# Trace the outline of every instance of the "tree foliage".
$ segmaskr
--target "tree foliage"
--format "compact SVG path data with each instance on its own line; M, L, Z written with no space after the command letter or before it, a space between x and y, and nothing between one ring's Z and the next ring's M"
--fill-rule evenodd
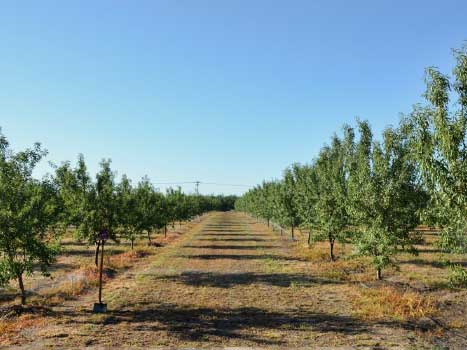
M421 172L426 186L431 195L430 204L426 213L432 223L443 228L440 244L445 250L461 252L467 251L467 109L467 46L460 50L454 50L456 64L453 71L453 80L443 74L437 69L432 67L426 70L426 91L424 96L429 104L422 106L417 106L411 115L410 121L413 128L414 155L420 165ZM453 97L455 104L451 103Z
M16 153L11 150L5 137L0 133L0 262L0 285L4 285L13 279L17 279L21 294L21 303L26 304L26 294L23 279L24 274L31 274L35 265L39 266L40 270L45 274L49 265L53 262L58 249L49 238L44 236L47 228L55 223L55 211L56 195L54 187L48 180L36 180L32 178L32 172L37 164L46 154L39 144L35 144L33 148Z

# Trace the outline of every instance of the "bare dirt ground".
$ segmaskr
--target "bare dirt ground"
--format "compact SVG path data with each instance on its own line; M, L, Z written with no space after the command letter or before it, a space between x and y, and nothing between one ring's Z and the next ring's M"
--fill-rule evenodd
M429 317L400 318L384 315L372 318L362 315L357 308L360 288L368 289L386 287L361 280L343 278L340 270L333 270L318 258L311 261L296 243L291 243L265 226L239 213L212 213L186 233L145 260L106 284L103 294L110 310L105 314L91 314L91 309L97 293L92 291L73 300L69 300L37 311L32 321L7 340L9 349L33 349L52 348L60 349L99 348L211 348L244 347L254 348L363 349L467 349L467 340L464 333L465 319L465 293L459 292L447 297L454 308L447 311L442 308ZM451 332L443 322L443 315L453 312L458 312L458 327ZM393 274L388 276L390 281L396 278Z

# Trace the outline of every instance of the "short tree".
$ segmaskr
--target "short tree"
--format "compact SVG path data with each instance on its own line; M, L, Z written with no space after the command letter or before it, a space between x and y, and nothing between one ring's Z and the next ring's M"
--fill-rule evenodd
M348 175L346 167L346 155L345 142L334 135L331 145L322 149L318 158L315 163L316 199L314 203L314 210L313 225L316 229L313 239L317 241L328 240L330 249L329 253L331 261L335 261L334 250L335 240L344 241L346 237L346 230L350 224L350 220L347 210L347 183ZM353 134L348 127L346 137L350 138L349 142L353 142Z
M22 276L33 272L33 268L37 263L43 274L48 274L47 269L53 261L58 250L56 246L44 238L45 229L54 222L54 217L49 214L49 209L46 205L50 194L48 184L32 179L32 172L36 165L46 153L38 143L31 149L16 153L10 150L6 138L0 134L0 250L1 254L0 263L0 285L4 285L13 279L17 279L21 294L21 303L26 304L26 293Z
M139 226L139 217L137 211L137 203L136 196L130 181L124 174L121 180L117 187L117 197L118 203L117 207L118 215L118 224L120 235L130 241L132 250L134 247L134 242L140 233Z

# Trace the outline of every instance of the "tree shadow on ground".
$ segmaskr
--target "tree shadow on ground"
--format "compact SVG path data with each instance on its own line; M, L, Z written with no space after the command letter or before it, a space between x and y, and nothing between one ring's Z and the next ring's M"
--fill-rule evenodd
M188 271L179 275L157 276L156 279L168 280L174 282L180 282L186 285L200 287L207 287L230 288L239 285L245 285L260 284L281 287L290 287L292 284L298 286L310 286L318 284L340 284L341 282L329 279L312 277L306 274L292 273L281 273L267 274L244 272L246 273L224 273L210 272Z
M233 229L220 228L218 229L203 229L202 232L215 233L230 233L234 234L242 233L246 233L249 231L242 229L238 229L233 230Z
M235 339L241 339L259 344L279 345L286 342L281 338L268 338L261 335L262 331L266 334L271 331L296 332L303 334L313 331L349 335L369 332L368 325L349 316L341 316L322 313L313 313L300 310L296 311L274 312L253 307L233 308L200 308L171 304L155 305L150 303L146 305L138 304L136 310L131 306L119 311L111 311L109 316L104 321L104 325L115 325L123 322L139 330L143 327L143 330L165 330L171 335L183 341L224 342Z
M219 242L217 241L236 242L272 242L277 241L273 239L257 238L221 238L217 237L219 238L199 238L196 240L202 241Z
M268 254L259 254L255 255L241 254L187 254L183 255L178 255L178 257L189 259L193 259L212 260L220 259L243 260L270 260L268 259L287 261L308 261L302 258L294 257L290 257L278 255Z
M277 248L280 246L270 245L257 245L253 246L239 245L192 245L194 246L189 245L185 245L184 248L206 249L211 249L232 250L249 250L270 249Z
M78 267L74 264L59 262L54 262L56 263L52 263L48 268L48 272L64 271L67 272L73 270L77 268ZM38 272L40 271L40 267L38 266L34 266L34 271Z
M445 262L441 261L431 261L420 259L412 259L410 260L400 261L397 263L402 264L411 264L421 266L429 266L437 268L446 268L447 266ZM467 267L467 261L452 261L451 263L456 265L460 265L463 267Z
M266 237L269 235L261 234L251 234L244 232L246 233L202 233L196 236L201 237L215 237L222 238L228 236L240 237L247 238L257 238Z

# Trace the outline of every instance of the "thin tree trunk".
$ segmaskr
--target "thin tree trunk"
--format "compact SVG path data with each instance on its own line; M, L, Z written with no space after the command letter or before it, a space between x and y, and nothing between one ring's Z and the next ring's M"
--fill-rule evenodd
M148 244L149 246L152 245L151 239L150 232L151 231L147 230Z
M102 279L103 271L104 245L105 241L102 241L101 257L100 261L99 280L99 304L102 304Z
M26 294L23 281L22 273L19 273L18 276L18 281L19 287L21 291L21 304L24 305L26 304Z
M377 268L377 271L376 276L377 280L381 280L382 278L381 268Z
M167 235L167 223L164 227L164 236L166 239Z
M131 239L131 248L133 251L134 245L134 239Z
M331 261L335 261L334 250L334 246L335 240L333 238L329 237L330 249L330 255Z
M294 225L292 225L291 230L292 241L296 240L295 239L294 234Z
M95 264L97 268L98 265L98 258L100 246L100 241L99 241L97 242L96 243L95 258Z
M269 228L270 224L270 220L268 217L267 221L267 225Z
M308 235L308 246L311 246L311 239L312 235L311 234L311 230L309 230Z

